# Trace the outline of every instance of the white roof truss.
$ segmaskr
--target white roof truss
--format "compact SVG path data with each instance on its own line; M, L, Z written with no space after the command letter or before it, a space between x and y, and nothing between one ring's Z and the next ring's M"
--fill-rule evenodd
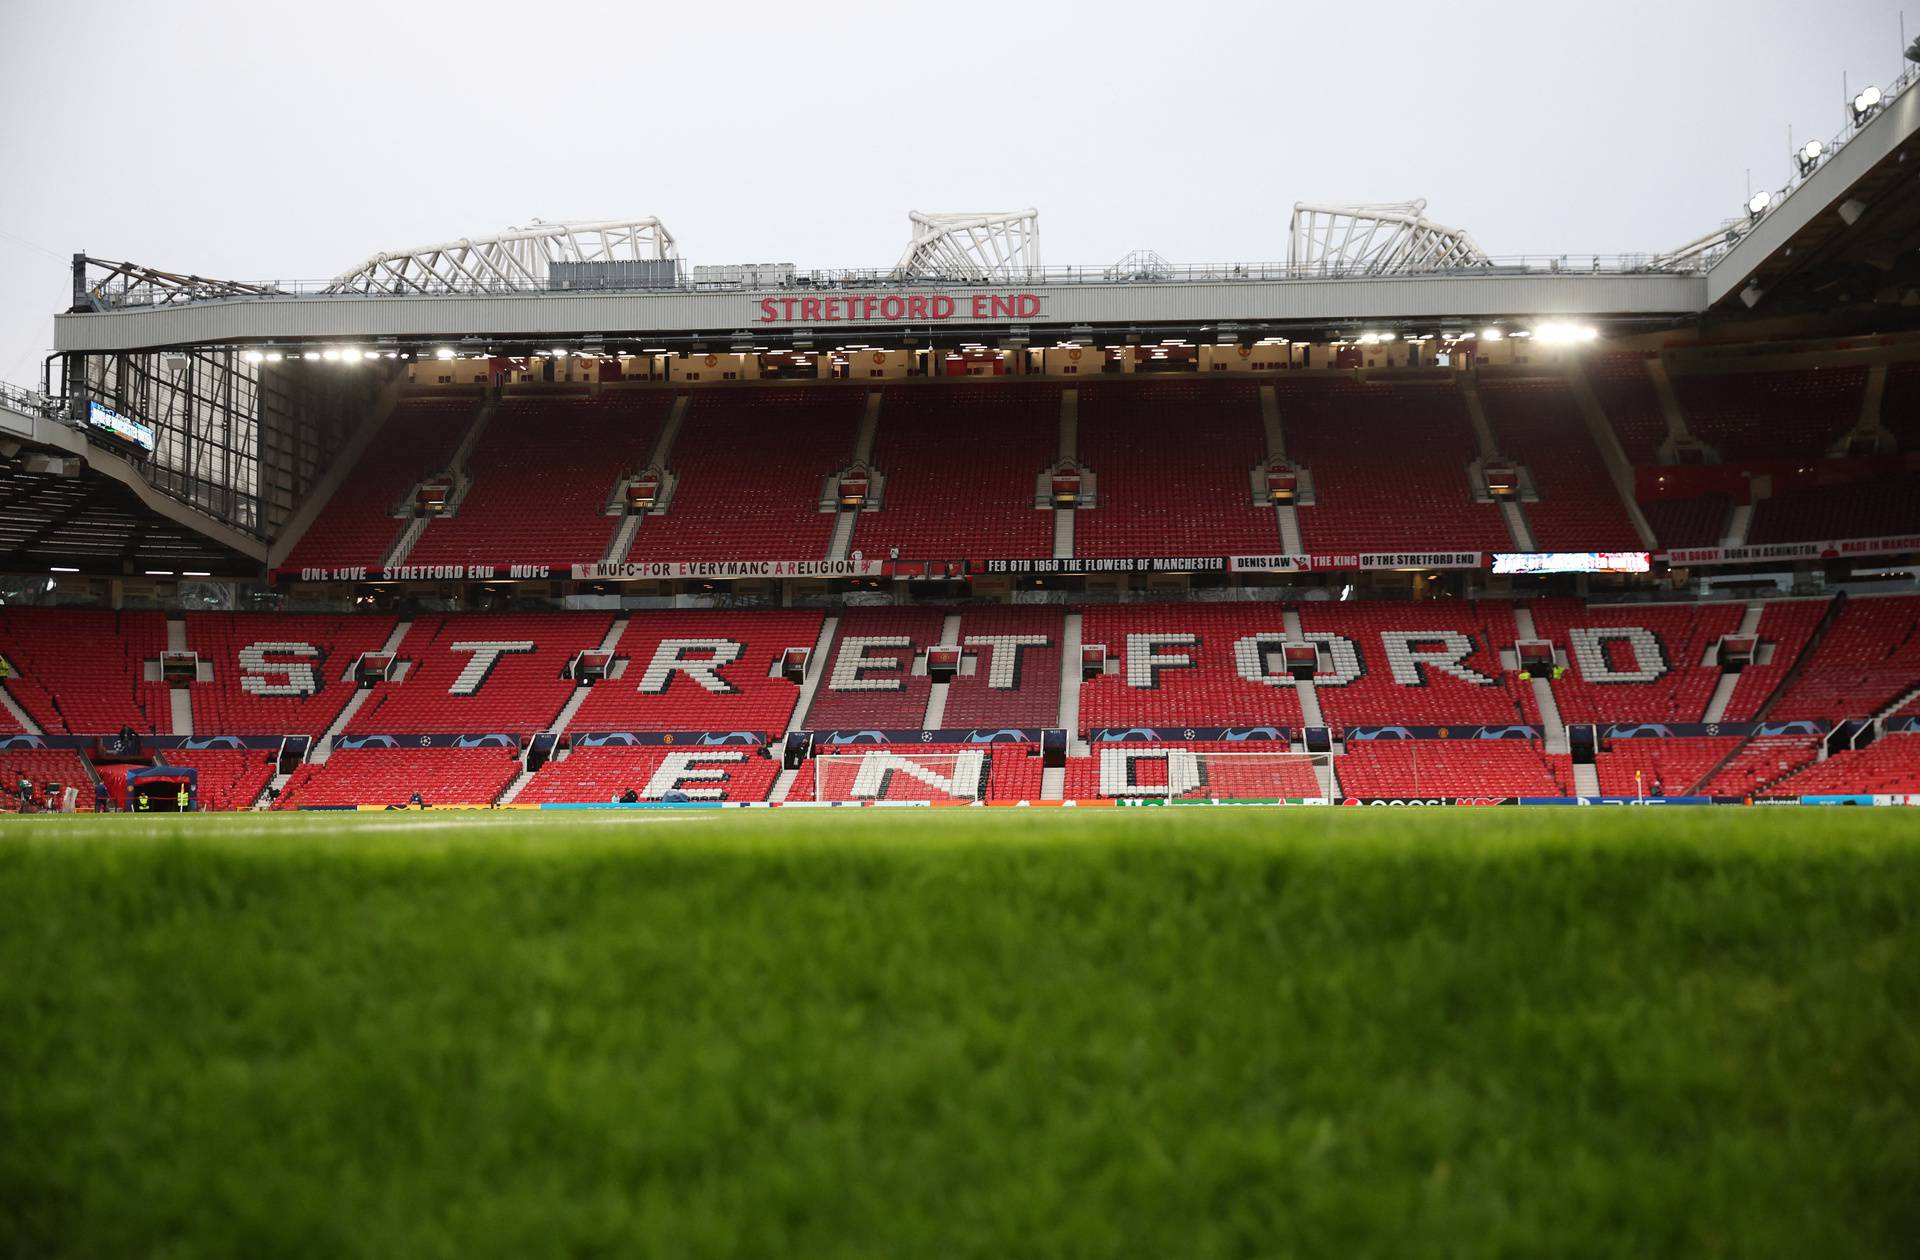
M977 281L1011 281L1037 277L1041 272L1038 213L1034 207L1012 212L928 213L909 211L914 234L893 272L895 279L928 278Z
M553 262L600 262L634 259L678 259L674 238L657 218L639 220L547 222L535 219L530 226L479 238L469 238L412 249L378 253L334 279L325 291L335 293L477 293L542 289L548 286L547 265Z
M1299 271L1332 276L1389 275L1491 266L1491 260L1467 232L1431 222L1424 216L1425 199L1401 203L1334 205L1295 203L1290 226L1289 265Z

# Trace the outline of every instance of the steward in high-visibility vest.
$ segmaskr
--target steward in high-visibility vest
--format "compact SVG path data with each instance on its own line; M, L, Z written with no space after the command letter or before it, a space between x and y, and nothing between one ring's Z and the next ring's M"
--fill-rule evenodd
M181 812L187 812L190 808L190 794L187 786L183 783L179 788L176 796L177 810Z
M150 806L148 795L146 789L142 789L137 792L135 807L136 812L149 812Z

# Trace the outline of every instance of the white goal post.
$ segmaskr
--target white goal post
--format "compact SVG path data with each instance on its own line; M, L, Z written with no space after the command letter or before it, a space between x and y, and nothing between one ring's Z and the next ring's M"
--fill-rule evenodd
M884 801L888 800L977 801L986 799L990 767L989 753L986 748L953 752L921 752L907 746L870 747L858 752L822 754L812 758L814 801ZM1001 755L1027 756L1025 749L1006 748Z
M1332 802L1339 797L1330 754L1274 751L1234 752L1192 749L1177 746L1120 744L1096 748L1099 761L1099 796L1110 798L1173 801L1267 801Z

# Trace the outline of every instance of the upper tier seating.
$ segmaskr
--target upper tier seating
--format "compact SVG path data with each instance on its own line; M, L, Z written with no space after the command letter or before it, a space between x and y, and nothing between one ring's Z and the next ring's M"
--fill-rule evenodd
M799 694L799 686L777 675L776 664L787 647L814 648L824 616L820 611L767 609L750 611L688 610L636 612L631 616L615 651L626 663L621 676L596 683L569 724L570 731L756 731L773 738L786 730Z
M1158 727L1165 728L1275 726L1298 730L1303 723L1294 680L1260 652L1260 643L1242 641L1261 635L1275 652L1286 631L1280 605L1195 604L1094 606L1084 610L1082 644L1105 646L1112 671L1082 683L1078 722L1083 732L1105 727Z
M1920 794L1920 735L1902 733L1889 735L1862 749L1840 751L1774 784L1772 792L1777 795L1838 794Z
M1432 725L1466 723L1531 724L1540 720L1530 685L1502 667L1499 652L1512 647L1517 635L1510 606L1487 602L1430 601L1417 603L1311 603L1298 606L1302 628L1310 638L1317 634L1341 636L1357 650L1359 671L1348 676L1337 658L1334 671L1316 675L1315 690L1326 722L1335 727L1362 724ZM1433 663L1453 659L1457 665Z
M1513 550L1513 541L1497 506L1473 501L1468 466L1479 454L1464 399L1450 373L1428 379L1361 382L1344 375L1318 379L1284 379L1276 383L1288 455L1312 473L1316 505L1297 510L1304 544L1314 554L1379 553L1454 550L1492 552Z
M515 804L565 803L576 804L608 802L630 788L643 800L659 801L671 790L678 790L692 800L764 801L778 775L781 763L765 754L772 750L764 746L731 745L707 747L576 747L565 759L551 760L536 772L515 798Z
M577 652L598 648L612 622L610 613L539 612L424 616L415 620L402 641L396 658L413 663L404 680L375 683L367 700L346 726L349 733L505 733L528 735L547 729L576 687L561 672ZM461 648L462 643L508 645L501 649Z
M784 799L790 802L867 799L896 801L1033 800L1041 798L1042 763L1034 746L1006 743L991 745L965 745L851 746L843 752L816 748L815 757L800 768ZM874 755L896 754L905 767L892 760L867 760ZM974 779L976 763L984 782Z
M1740 736L1664 738L1652 737L1614 739L1609 748L1596 754L1595 765L1602 796L1677 796L1690 794L1695 785L1742 741Z
M1563 721L1571 723L1644 722L1701 722L1721 673L1717 664L1702 664L1720 637L1736 631L1745 609L1740 604L1587 606L1571 600L1542 600L1531 604L1536 633L1566 652L1570 668L1551 685ZM1573 633L1577 628L1592 647L1582 650Z
M939 643L945 614L938 608L849 608L840 613L835 641L831 643L805 724L811 729L921 729L932 685L924 670L914 671L915 657Z
M1724 718L1733 722L1753 719L1803 652L1814 630L1826 612L1830 601L1821 598L1771 601L1764 605L1756 633L1762 644L1772 644L1772 656L1767 664L1750 664L1740 675Z
M489 805L495 802L522 769L515 750L498 748L460 748L456 749L349 749L335 751L325 764L306 763L296 770L275 804L275 809L328 805L405 805L416 791L427 806Z
M1725 461L1818 459L1859 420L1867 368L1856 366L1784 371L1698 374L1675 373L1672 382L1692 435L1714 447Z
M273 753L262 750L197 750L175 749L162 754L166 764L194 768L197 772L197 802L201 810L234 811L248 809L264 790L276 771Z
M1342 795L1354 799L1510 796L1566 796L1572 794L1572 770L1569 756L1546 754L1538 742L1527 740L1385 740L1352 741L1334 761Z
M1545 551L1639 551L1643 546L1564 377L1489 376L1483 373L1478 381L1482 403L1499 452L1527 467L1540 498L1523 509L1537 549Z
M1694 497L1670 499L1644 499L1640 501L1642 511L1654 533L1660 549L1719 547L1728 536L1733 508L1732 499L1723 494L1710 494Z
M1850 598L1797 678L1769 713L1769 719L1838 719L1870 716L1920 684L1920 596Z
M1757 501L1747 542L1755 544L1877 537L1908 533L1920 526L1920 473L1903 473L1804 489Z
M1618 438L1628 460L1635 464L1651 464L1657 461L1657 452L1668 436L1667 422L1648 368L1649 355L1634 352L1599 355L1588 365L1587 375L1595 396Z
M1272 553L1281 545L1274 509L1252 504L1251 469L1268 458L1257 384L1199 380L1083 383L1078 389L1077 458L1095 474L1099 506L1075 513L1075 555L1083 557L1169 556Z
M14 789L23 776L33 785L33 802L36 809L44 806L46 786L51 783L77 788L75 812L89 812L94 809L95 797L93 782L81 756L77 751L52 749L0 749L0 812L18 811L21 805Z
M986 385L942 384L922 386L893 385L886 388L871 461L884 476L884 509L857 515L852 545L870 558L885 556L896 546L902 559L962 559L1051 557L1053 544L1053 513L1033 507L1037 475L1057 459L1061 391L1057 385Z
M380 651L397 623L391 615L278 614L189 612L185 616L187 646L210 666L211 680L190 687L196 732L203 734L254 735L323 734L356 690L346 673L361 654Z
M5 687L46 734L108 734L129 726L141 734L172 733L166 686L143 681L144 661L157 660L166 643L165 615L157 612L115 612L97 609L0 607L0 652L13 666Z
M409 564L520 562L562 565L600 561L621 520L605 511L623 477L645 467L672 403L672 394L664 390L612 391L591 398L583 394L511 397L501 403L466 463L471 485L454 516L432 520L406 557Z
M1196 741L1168 744L1128 741L1094 745L1090 756L1068 758L1064 782L1066 799L1164 798L1169 795L1169 778L1186 774L1163 754L1177 749L1207 754L1194 764L1195 783L1179 780L1177 796L1184 799L1315 799L1324 793L1310 759L1289 753L1288 745L1259 741ZM1282 758L1253 754L1288 754Z
M1063 621L1060 610L1046 607L993 606L966 609L961 616L960 644L976 661L974 674L957 676L949 685L942 725L946 727L1053 727L1058 719ZM1042 639L1042 643L982 642L978 639Z
M482 403L479 393L442 391L403 398L296 545L286 562L291 567L381 564L404 526L392 514L420 481L448 470L457 447L477 416Z
M628 553L631 560L773 559L816 560L825 558L835 523L835 514L817 510L825 478L851 461L867 392L856 388L767 386L702 388L691 391L686 417L666 463L678 478L668 513L644 517Z

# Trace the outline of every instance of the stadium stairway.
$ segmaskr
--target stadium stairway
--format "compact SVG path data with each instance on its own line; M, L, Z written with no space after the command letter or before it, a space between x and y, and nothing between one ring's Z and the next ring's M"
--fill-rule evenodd
M1635 473L1618 434L1610 423L1593 389L1580 356L1568 356L1566 371L1570 392L1627 515L1646 550L1659 551L1661 547L1651 526L1635 497Z
M1756 724L1756 733L1749 735L1731 750L1692 786L1689 794L1700 794L1729 766L1738 760L1757 737L1758 724L1765 721L1778 700L1791 688L1814 658L1822 642L1847 603L1847 594L1843 591L1833 596L1820 620L1807 638L1794 662L1781 676L1768 696L1754 711L1752 719Z
M338 715L312 747L308 760L318 764L325 764L330 760L335 740L341 734L373 693L368 689L356 686L353 693L342 707ZM380 650L390 656L396 654L412 622L410 618L398 621ZM276 787L284 787L284 783L276 782Z
M1733 699L1741 678L1739 673L1723 673L1716 685L1703 714L1703 720L1708 723L1718 723L1725 720L1727 710ZM1756 601L1748 604L1736 631L1740 635L1758 635L1764 605Z
M808 667L782 740L782 752L784 752L785 738L806 729L806 723L816 693L826 675L829 654L837 636L839 618L835 614L825 617L808 660ZM775 802L784 801L796 777L805 770L788 769L783 765L766 799Z
M192 687L170 687L169 692L171 734L191 736L195 734ZM166 624L167 652L188 652L185 621L182 616L170 616Z
M0 686L0 705L24 733L38 735L46 733L42 728L14 698L10 691Z
M562 759L571 753L560 748L567 728L591 693L591 687L577 686L543 733L557 736L554 757ZM512 803L531 780L536 772L528 767L523 754L521 769L499 798L499 804ZM617 615L598 646L598 650L610 653L615 652L629 622L628 616L623 613Z
M1271 383L1260 386L1259 397L1269 467L1274 467L1286 461L1286 452L1283 421L1278 404L1277 393ZM1303 554L1306 550L1301 534L1297 510L1292 504L1280 504L1274 507L1283 550L1289 554Z
M1471 427L1476 439L1481 467L1501 454L1487 416L1477 377L1464 371L1456 378L1464 400ZM1518 497L1499 501L1498 506L1516 550L1526 552L1536 550L1533 536Z
M469 457L498 410L498 402L490 397L479 409L448 460L447 472L453 479L445 510L448 517L456 516L473 482L468 467ZM435 517L410 517L383 563L390 566L403 564Z
M689 395L683 392L674 397L668 416L643 466L667 472L674 446L684 425L689 403ZM635 536L645 520L645 514L624 513L601 558L601 562L611 564L625 561L630 554ZM671 480L664 489L669 504L671 499Z
M1060 461L1077 460L1078 436L1078 390L1068 387L1061 390L1056 459ZM1054 559L1071 559L1075 553L1077 526L1076 509L1056 507L1053 513L1053 546L1052 555Z
M1549 679L1540 677L1530 679L1530 688L1540 712L1545 751L1550 754L1567 754L1569 750L1566 731ZM1530 609L1522 603L1515 603L1513 613L1517 635L1521 640L1538 638ZM1576 767L1576 782L1580 767Z
M1302 711L1302 723L1304 727L1324 727L1326 724L1315 686L1311 678L1295 680L1294 686ZM1282 614L1284 626L1289 640L1298 643L1307 641L1297 609L1286 607Z

